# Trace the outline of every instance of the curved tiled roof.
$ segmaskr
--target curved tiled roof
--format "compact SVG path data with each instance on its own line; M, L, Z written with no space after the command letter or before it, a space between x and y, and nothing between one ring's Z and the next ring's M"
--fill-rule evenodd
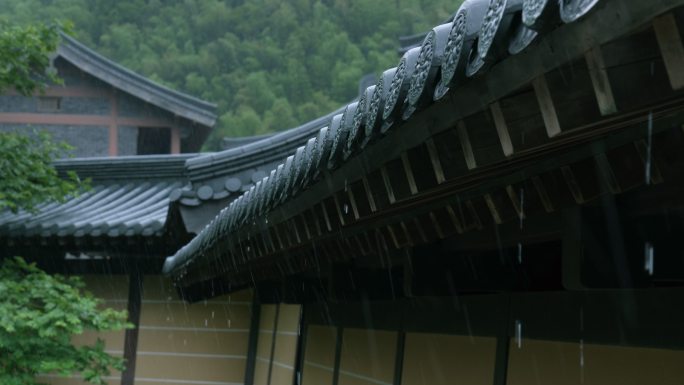
M68 35L61 33L62 40L57 52L58 55L87 73L117 88L127 92L158 107L170 111L176 115L208 127L213 127L216 120L216 105L168 88L152 81L108 59L88 48Z
M56 161L55 166L58 172L75 171L81 179L88 178L92 179L92 189L64 203L55 202L42 204L37 207L37 213L20 212L15 214L9 211L0 213L0 238L60 237L95 237L146 236L161 235L166 221L170 203L169 196L172 191L182 186L184 182L184 163L190 157L196 155L160 155L111 158L93 158L73 159Z
M456 92L473 78L481 77L496 63L511 55L516 55L561 23L572 23L593 9L599 0L466 0L449 22L438 26L428 33L420 46L407 50L402 57L397 68L386 71L375 86L369 87L366 97L325 118L329 123L274 170L218 214L191 242L165 261L164 273L176 273L197 258L219 253L218 244L230 245L232 236L244 227L252 224L272 210L319 180L324 173L333 171L364 148L366 144L378 140L412 117L414 113L443 98L450 92ZM219 159L197 158L188 161L191 171L194 165L217 161L211 172L222 172L235 166L222 163ZM263 156L264 148L245 146L244 151L257 156ZM521 13L526 16L519 23Z

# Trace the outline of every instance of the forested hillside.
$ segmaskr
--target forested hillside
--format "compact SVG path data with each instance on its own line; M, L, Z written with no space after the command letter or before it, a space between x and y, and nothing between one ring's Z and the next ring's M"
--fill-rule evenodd
M376 73L397 64L398 36L421 32L445 19L458 8L460 0L105 0L0 0L0 21L15 23L58 20L72 22L77 39L108 57L161 83L218 104L220 119L206 149L217 149L221 137L260 134L288 128L331 111L356 96L359 81L364 74Z

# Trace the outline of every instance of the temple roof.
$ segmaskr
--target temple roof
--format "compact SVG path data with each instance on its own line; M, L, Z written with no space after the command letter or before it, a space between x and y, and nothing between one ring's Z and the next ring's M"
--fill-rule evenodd
M216 121L216 105L177 91L161 85L110 60L90 49L70 36L61 33L61 42L56 54L85 72L113 86L145 101L179 116L207 127L213 127Z
M167 218L170 192L184 184L184 164L187 159L195 155L161 155L143 157L137 156L109 158L86 158L57 161L55 165L59 173L74 171L83 179L91 178L92 188L76 197L70 198L64 203L54 202L42 204L36 208L39 213L20 212L16 214L7 211L0 214L0 237L12 238L51 237L120 237L161 235Z

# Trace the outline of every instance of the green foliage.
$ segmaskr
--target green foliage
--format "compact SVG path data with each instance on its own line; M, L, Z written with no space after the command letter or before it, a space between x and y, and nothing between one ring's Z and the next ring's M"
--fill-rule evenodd
M49 71L49 56L56 48L58 41L57 26L31 25L24 27L13 26L0 22L0 92L11 86L18 92L25 95L30 95L34 90L39 89L48 81L59 82L54 71Z
M14 21L26 23L59 19L72 21L77 38L115 61L167 85L218 104L220 118L206 149L217 150L222 137L265 133L288 128L329 112L355 97L361 76L382 71L397 64L398 36L422 32L445 20L458 8L461 0L173 0L122 0L114 2L107 0L0 0L0 9Z
M111 356L104 351L104 343L101 339L93 346L75 347L71 342L72 337L88 330L98 331L119 330L131 326L126 323L127 313L99 308L101 301L82 291L83 283L78 278L47 274L35 266L18 257L13 259L6 259L0 266L0 383L6 385L36 385L35 375L50 373L66 376L79 372L86 381L96 384L105 384L103 377L109 375L110 368L123 370L123 360Z
M75 172L68 172L65 178L60 177L51 163L53 159L65 156L71 148L66 143L53 143L48 133L35 131L32 135L28 135L8 132L0 133L0 210L9 209L15 212L21 209L34 212L38 204L54 201L63 202L67 196L77 194L81 189L88 188L88 181L81 182Z

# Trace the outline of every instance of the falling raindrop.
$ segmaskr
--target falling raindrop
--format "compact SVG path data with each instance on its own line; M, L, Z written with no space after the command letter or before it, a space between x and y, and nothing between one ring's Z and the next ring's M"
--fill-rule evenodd
M516 344L519 350L522 346L522 323L520 320L516 320L515 323L515 332Z
M520 228L522 231L523 226L524 216L524 190L522 187L520 190L520 207L519 220Z
M345 203L343 207L344 211L344 214L348 214L348 210L349 210L348 204Z
M212 311L211 318L214 319L215 317L215 311Z
M183 341L183 345L186 346L187 345L187 341L185 338Z
M651 110L648 116L647 141L647 149L645 171L645 182L648 186L651 182L651 168L652 146L652 142L653 120L653 114Z
M231 325L231 319L228 319L228 326L230 329Z
M584 383L584 367L585 363L584 354L584 343L583 339L580 339L580 363L579 361L580 367L581 383Z
M648 241L645 245L644 250L644 258L645 256L644 268L651 277L654 273L654 249L653 245L649 242Z
M522 264L522 243L520 242L518 243L517 252L517 258L518 264Z
M208 325L208 319L205 319L204 326L207 327Z

